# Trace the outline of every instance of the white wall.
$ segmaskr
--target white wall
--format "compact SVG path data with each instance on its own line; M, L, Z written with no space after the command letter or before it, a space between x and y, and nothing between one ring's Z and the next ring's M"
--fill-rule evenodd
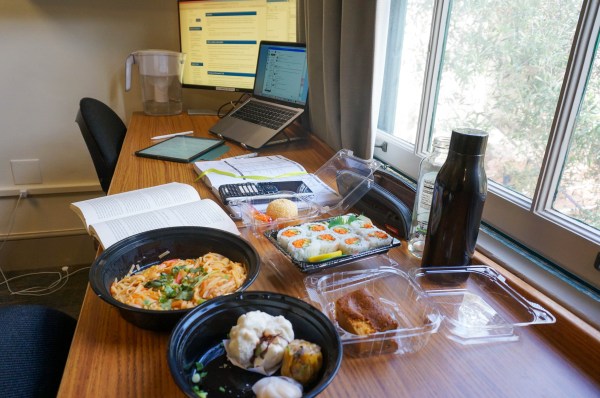
M88 96L107 102L127 123L132 112L142 110L141 97L136 70L130 92L124 92L124 66L127 55L134 50L157 48L177 51L179 47L178 36L177 3L172 0L0 0L0 240L8 231L9 217L16 203L15 194L24 188L40 194L21 201L16 213L12 237L42 237L46 235L72 234L83 225L67 207L73 201L101 195L99 184L88 152L80 132L74 121L80 98ZM14 183L10 160L40 159L42 183L33 185L18 185ZM185 107L217 109L220 104L229 100L231 94L186 89L184 93ZM0 260L7 255L0 253Z

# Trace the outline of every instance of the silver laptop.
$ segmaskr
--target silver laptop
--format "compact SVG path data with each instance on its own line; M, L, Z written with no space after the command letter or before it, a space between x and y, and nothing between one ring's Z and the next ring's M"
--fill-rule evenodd
M304 111L308 96L307 56L305 44L267 41L261 41L259 47L257 66L252 97L209 129L210 132L222 138L238 142L244 147L256 149L267 145L269 141L290 124Z

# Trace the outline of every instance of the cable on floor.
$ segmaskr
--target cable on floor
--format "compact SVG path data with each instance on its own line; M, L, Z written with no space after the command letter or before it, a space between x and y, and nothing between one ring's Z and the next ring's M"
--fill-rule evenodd
M11 295L38 296L48 295L56 292L65 286L68 281L70 276L85 269L89 269L90 267L84 267L72 272L69 272L68 266L63 266L60 271L45 271L28 273L10 278L8 279L0 266L0 274L5 281L0 282L0 286L6 284L6 286ZM48 274L56 274L58 278L47 286L34 286L16 291L11 288L9 282L22 278L32 276L45 275ZM17 209L23 197L20 195L9 217L6 235L0 246L0 253L1 253L12 231L14 224Z

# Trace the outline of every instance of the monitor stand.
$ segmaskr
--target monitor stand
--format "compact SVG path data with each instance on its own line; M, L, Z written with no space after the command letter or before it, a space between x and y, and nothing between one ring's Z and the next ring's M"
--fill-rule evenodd
M214 116L218 115L217 111L212 109L207 109L201 108L203 109L188 109L187 111L188 115L192 116L197 115L209 115Z

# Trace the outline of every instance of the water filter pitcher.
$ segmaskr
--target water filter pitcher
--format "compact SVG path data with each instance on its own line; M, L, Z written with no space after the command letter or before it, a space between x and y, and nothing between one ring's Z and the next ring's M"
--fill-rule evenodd
M131 87L131 69L133 64L137 64L139 69L140 81L142 92L143 110L146 115L173 115L181 113L182 109L182 87L181 83L185 58L185 54L166 50L142 50L131 53L127 58L126 63L126 91L129 91Z

